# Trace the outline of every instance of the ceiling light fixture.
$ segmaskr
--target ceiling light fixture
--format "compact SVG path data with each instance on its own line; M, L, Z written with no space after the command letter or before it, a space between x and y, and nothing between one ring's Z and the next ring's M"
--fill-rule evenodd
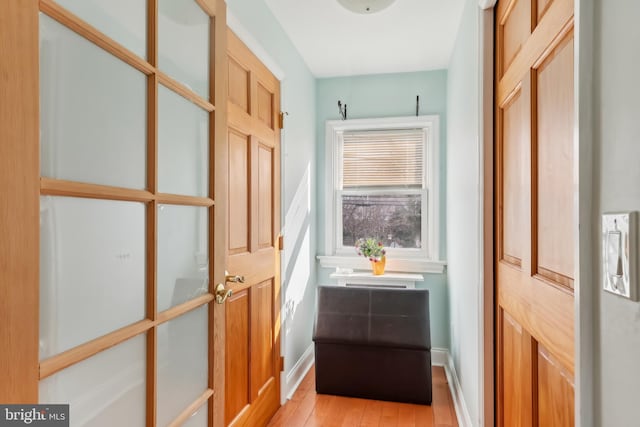
M396 0L337 0L341 5L350 11L355 13L362 14L369 14L377 12L382 10L390 6Z

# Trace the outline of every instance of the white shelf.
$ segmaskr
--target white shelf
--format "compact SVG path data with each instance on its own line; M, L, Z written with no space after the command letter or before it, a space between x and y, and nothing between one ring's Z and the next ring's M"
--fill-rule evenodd
M415 283L425 280L423 276L419 274L399 273L386 273L382 275L374 275L370 272L337 273L335 272L330 274L330 278L337 280L339 286L364 286L362 285L400 288L415 288Z

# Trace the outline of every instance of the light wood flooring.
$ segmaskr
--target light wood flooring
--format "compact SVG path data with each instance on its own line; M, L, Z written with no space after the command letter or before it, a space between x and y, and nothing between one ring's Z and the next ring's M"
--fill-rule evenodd
M449 388L443 367L433 367L433 402L431 406L369 400L318 394L315 391L315 373L313 367L308 373L290 401L280 408L267 427L309 427L313 426L334 427L458 427L458 425Z

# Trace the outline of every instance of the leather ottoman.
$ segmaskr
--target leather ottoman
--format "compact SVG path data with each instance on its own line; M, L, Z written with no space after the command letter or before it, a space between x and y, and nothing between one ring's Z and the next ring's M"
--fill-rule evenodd
M318 393L340 395L381 400L431 404L432 398L431 353L428 289L396 289L326 286L319 286L318 292L316 319L314 328L316 389Z

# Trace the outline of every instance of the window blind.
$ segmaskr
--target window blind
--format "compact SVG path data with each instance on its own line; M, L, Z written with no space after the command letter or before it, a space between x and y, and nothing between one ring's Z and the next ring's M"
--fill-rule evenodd
M343 134L343 155L342 159L343 173L343 188L375 186L383 186L422 187L423 180L424 142L423 129L402 129L403 130L367 131L348 131Z

